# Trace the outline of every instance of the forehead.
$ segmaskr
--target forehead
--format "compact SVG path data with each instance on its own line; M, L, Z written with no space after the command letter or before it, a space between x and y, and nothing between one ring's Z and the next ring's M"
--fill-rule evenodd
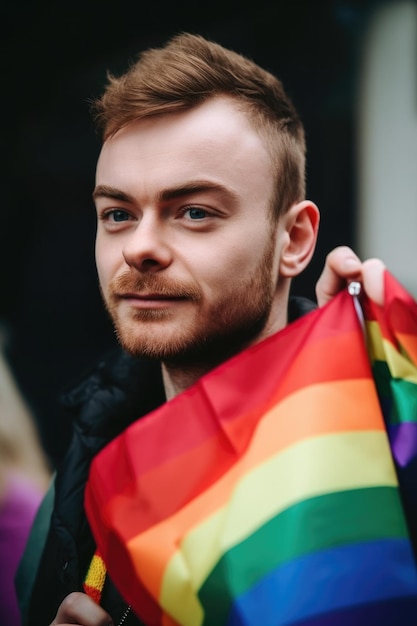
M138 159L142 153L144 158L155 156L163 157L164 153L177 151L178 156L194 156L215 157L217 161L233 158L238 166L241 157L255 155L267 165L269 158L264 140L254 128L246 115L230 97L216 97L188 111L156 116L133 122L120 130L112 137L106 140L103 145L99 159L99 166L102 159L114 160L135 155Z

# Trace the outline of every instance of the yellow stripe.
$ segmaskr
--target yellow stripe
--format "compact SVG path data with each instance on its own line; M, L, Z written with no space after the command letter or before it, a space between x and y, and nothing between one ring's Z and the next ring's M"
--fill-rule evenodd
M308 439L294 445L252 470L248 475L244 475L236 486L228 504L187 534L166 568L160 595L160 605L184 626L200 626L203 619L203 610L195 594L220 557L229 549L243 540L260 526L286 508L302 500L323 494L351 489L384 485L395 486L397 482L386 434L379 432L363 432L331 435Z
M371 360L387 361L391 374L394 378L406 380L417 384L417 369L406 356L402 355L393 345L393 344L382 336L378 323L374 321L366 323L369 336L368 347Z

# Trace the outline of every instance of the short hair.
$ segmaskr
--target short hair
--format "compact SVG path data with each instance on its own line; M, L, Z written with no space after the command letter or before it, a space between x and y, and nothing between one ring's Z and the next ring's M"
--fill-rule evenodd
M92 102L92 114L104 141L131 122L152 116L161 115L191 109L216 96L229 96L236 101L264 140L271 157L276 179L272 201L272 214L276 219L293 204L303 199L305 194L305 135L303 125L293 104L279 79L248 58L196 34L182 33L175 36L164 46L143 51L125 73L118 78L108 72L108 83L102 95Z

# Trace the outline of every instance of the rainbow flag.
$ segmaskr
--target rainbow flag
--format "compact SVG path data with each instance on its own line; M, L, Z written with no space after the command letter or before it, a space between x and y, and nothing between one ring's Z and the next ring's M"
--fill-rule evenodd
M85 496L86 511L98 547L113 581L138 615L148 626L415 626L417 622L417 568L408 524L416 505L398 483L402 472L411 485L417 453L417 303L386 271L386 306L379 308L362 295L359 319L356 301L345 290L326 305L234 357L205 376L191 388L135 423L105 448L93 461Z

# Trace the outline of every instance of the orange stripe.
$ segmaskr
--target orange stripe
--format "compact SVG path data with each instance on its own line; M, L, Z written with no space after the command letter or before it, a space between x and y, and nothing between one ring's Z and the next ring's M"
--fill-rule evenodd
M132 539L128 545L134 567L154 597L158 598L165 567L185 534L197 524L212 514L227 501L231 488L238 477L294 443L318 435L348 431L384 431L384 426L373 384L370 380L337 381L330 385L322 384L306 388L287 398L265 415L250 446L243 457L220 479L211 487L175 514ZM172 489L181 478L180 474L170 476ZM192 472L192 464L187 470ZM165 491L160 495L165 498Z
M416 366L417 364L417 339L416 335L412 335L398 332L395 333L399 342L403 347L409 357ZM417 331L417 323L416 325L416 333Z

